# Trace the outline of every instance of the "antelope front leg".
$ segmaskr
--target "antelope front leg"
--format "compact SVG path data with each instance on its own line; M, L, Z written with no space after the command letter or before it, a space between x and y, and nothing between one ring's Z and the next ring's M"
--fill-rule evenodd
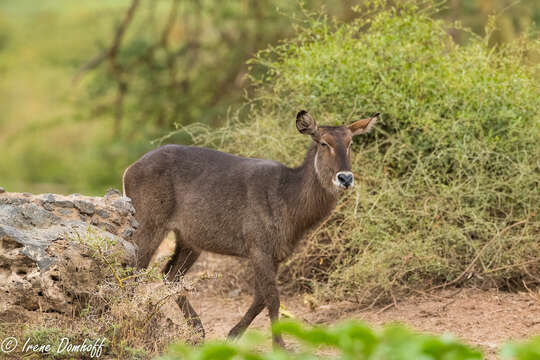
M279 293L277 286L276 277L278 264L274 262L271 256L261 253L257 253L252 259L255 270L255 280L257 285L260 289L266 306L268 308L271 325L279 319L279 310L280 306ZM285 349L285 344L281 336L282 335L273 335L273 342L275 347L277 345Z
M254 299L250 307L246 313L243 317L230 331L228 335L228 339L233 339L238 337L242 335L247 328L252 322L259 313L263 310L265 306L265 302L262 293L260 291L258 286L255 286L255 292Z

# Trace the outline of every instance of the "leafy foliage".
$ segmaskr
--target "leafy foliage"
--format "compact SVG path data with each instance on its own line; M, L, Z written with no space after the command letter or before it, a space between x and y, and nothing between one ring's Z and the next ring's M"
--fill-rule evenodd
M504 358L523 360L534 360L540 358L540 336L536 336L528 341L520 343L516 343L508 344L503 347L501 351L501 357Z

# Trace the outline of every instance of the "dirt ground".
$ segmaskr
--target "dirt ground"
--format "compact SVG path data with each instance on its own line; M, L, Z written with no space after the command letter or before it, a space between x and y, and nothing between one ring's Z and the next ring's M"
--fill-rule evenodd
M507 293L495 290L459 289L453 288L414 296L404 299L397 299L397 304L380 308L362 309L352 302L343 301L338 303L316 304L306 295L282 296L281 301L285 310L297 318L309 324L330 324L346 319L357 319L375 326L398 322L418 331L436 334L452 334L470 345L481 348L489 359L495 359L500 346L509 340L519 340L540 334L540 292ZM197 280L193 291L189 296L191 303L199 314L204 325L207 339L224 339L228 332L244 314L251 302L246 282L242 279L243 272L237 268L241 263L236 259L204 253L188 275L189 279ZM269 322L266 312L262 312L255 320L250 328L269 332ZM165 244L160 254L164 254L172 250L172 244Z

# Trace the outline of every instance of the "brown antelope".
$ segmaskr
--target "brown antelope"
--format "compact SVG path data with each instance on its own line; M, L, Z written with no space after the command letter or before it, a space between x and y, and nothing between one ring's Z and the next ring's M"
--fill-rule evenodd
M255 278L253 302L243 317L229 332L229 337L239 337L262 310L267 306L271 322L277 321L280 304L276 278L279 264L290 255L301 238L325 219L335 207L340 192L353 186L354 180L350 158L352 137L371 131L378 115L357 121L347 126L318 126L313 118L305 111L300 111L296 118L296 127L300 133L311 136L313 142L307 152L303 164L296 168L290 168L276 161L241 157L205 148L175 145L166 145L146 154L126 169L123 176L124 194L132 199L140 226L134 235L134 241L138 246L138 267L147 267L154 253L168 232L175 232L176 250L163 271L169 279L186 274L203 251L248 258L254 270ZM176 300L187 320L205 336L201 320L184 295ZM283 346L282 336L274 335L273 342Z

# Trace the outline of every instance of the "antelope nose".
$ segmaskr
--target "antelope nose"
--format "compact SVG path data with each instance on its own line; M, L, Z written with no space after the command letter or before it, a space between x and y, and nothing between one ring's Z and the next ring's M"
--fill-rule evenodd
M351 187L354 181L354 179L353 174L350 172L339 172L337 175L337 179L340 185L341 185L346 188Z

